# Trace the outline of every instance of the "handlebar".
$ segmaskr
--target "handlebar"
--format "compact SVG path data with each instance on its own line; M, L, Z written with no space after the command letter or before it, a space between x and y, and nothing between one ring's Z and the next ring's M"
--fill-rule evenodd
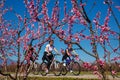
M60 56L62 54L53 54L53 56Z

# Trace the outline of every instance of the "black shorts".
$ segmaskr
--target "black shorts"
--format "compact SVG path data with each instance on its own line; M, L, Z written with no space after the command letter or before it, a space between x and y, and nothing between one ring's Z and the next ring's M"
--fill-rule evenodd
M48 56L48 54L47 56L48 52L44 52L44 54L42 58L43 62L46 60L49 62L50 61L53 59L53 54L51 53L52 54Z
M71 59L70 58L66 53L64 56L63 54L62 61L63 61L67 59L67 58Z

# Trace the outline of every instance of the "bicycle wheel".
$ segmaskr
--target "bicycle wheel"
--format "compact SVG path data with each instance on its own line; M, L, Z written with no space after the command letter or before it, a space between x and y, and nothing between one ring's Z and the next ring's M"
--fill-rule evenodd
M33 73L34 75L38 75L40 70L39 69L39 64L38 63L34 63L33 67L32 71L33 69Z
M71 69L72 67L72 73L77 76L78 75L79 75L81 70L80 66L78 62L72 62Z
M116 78L120 78L120 63L116 63L112 65L112 71L111 71L113 76L118 77Z
M41 62L40 68L40 72L42 76L46 76L47 74L46 69L47 71L47 64L48 63L44 62L42 64Z
M61 66L62 64L61 69L61 73L64 77L66 75L68 71L67 68L66 63L62 63Z
M53 72L55 76L60 76L61 72L61 65L59 61L55 61L52 67Z

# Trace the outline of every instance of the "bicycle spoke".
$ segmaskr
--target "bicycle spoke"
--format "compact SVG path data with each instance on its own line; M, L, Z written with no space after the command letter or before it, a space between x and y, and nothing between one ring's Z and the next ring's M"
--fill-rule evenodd
M39 64L37 63L35 63L32 70L33 70L33 74L38 75L39 73Z
M47 64L44 62L43 62L40 67L40 72L42 76L46 76L47 74L46 69L47 71Z
M65 76L66 75L68 71L67 68L66 63L62 63L61 66L62 64L61 69L61 74Z
M59 76L61 73L61 66L60 62L55 61L54 65L53 63L53 68L54 74L55 76Z
M72 73L75 75L79 75L81 70L80 66L78 62L73 62L72 67Z

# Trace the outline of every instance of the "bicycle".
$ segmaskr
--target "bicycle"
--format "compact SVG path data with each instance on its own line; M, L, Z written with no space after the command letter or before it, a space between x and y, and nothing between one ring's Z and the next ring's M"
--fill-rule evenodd
M34 56L34 60L29 62L31 63L29 64L25 64L25 67L26 73L30 73L31 71L34 75L38 75L39 73L39 63L35 62L36 58L37 60L38 55L32 55Z
M76 74L76 76L80 74L81 70L81 68L78 62L75 60L77 56L76 55L72 55L72 59L65 60L67 61L62 63L64 64L61 65L63 65L61 70L61 74L64 75L65 75L69 72L71 71L75 76Z
M61 72L60 68L61 70L61 65L59 61L57 61L55 57L61 55L59 54L53 54L53 59L49 69L49 72L52 71L53 72L55 76L59 76L61 74L60 70ZM49 73L48 72L46 72L46 68L48 71L47 64L48 64L47 61L43 61L40 66L40 72L42 76L45 76Z

